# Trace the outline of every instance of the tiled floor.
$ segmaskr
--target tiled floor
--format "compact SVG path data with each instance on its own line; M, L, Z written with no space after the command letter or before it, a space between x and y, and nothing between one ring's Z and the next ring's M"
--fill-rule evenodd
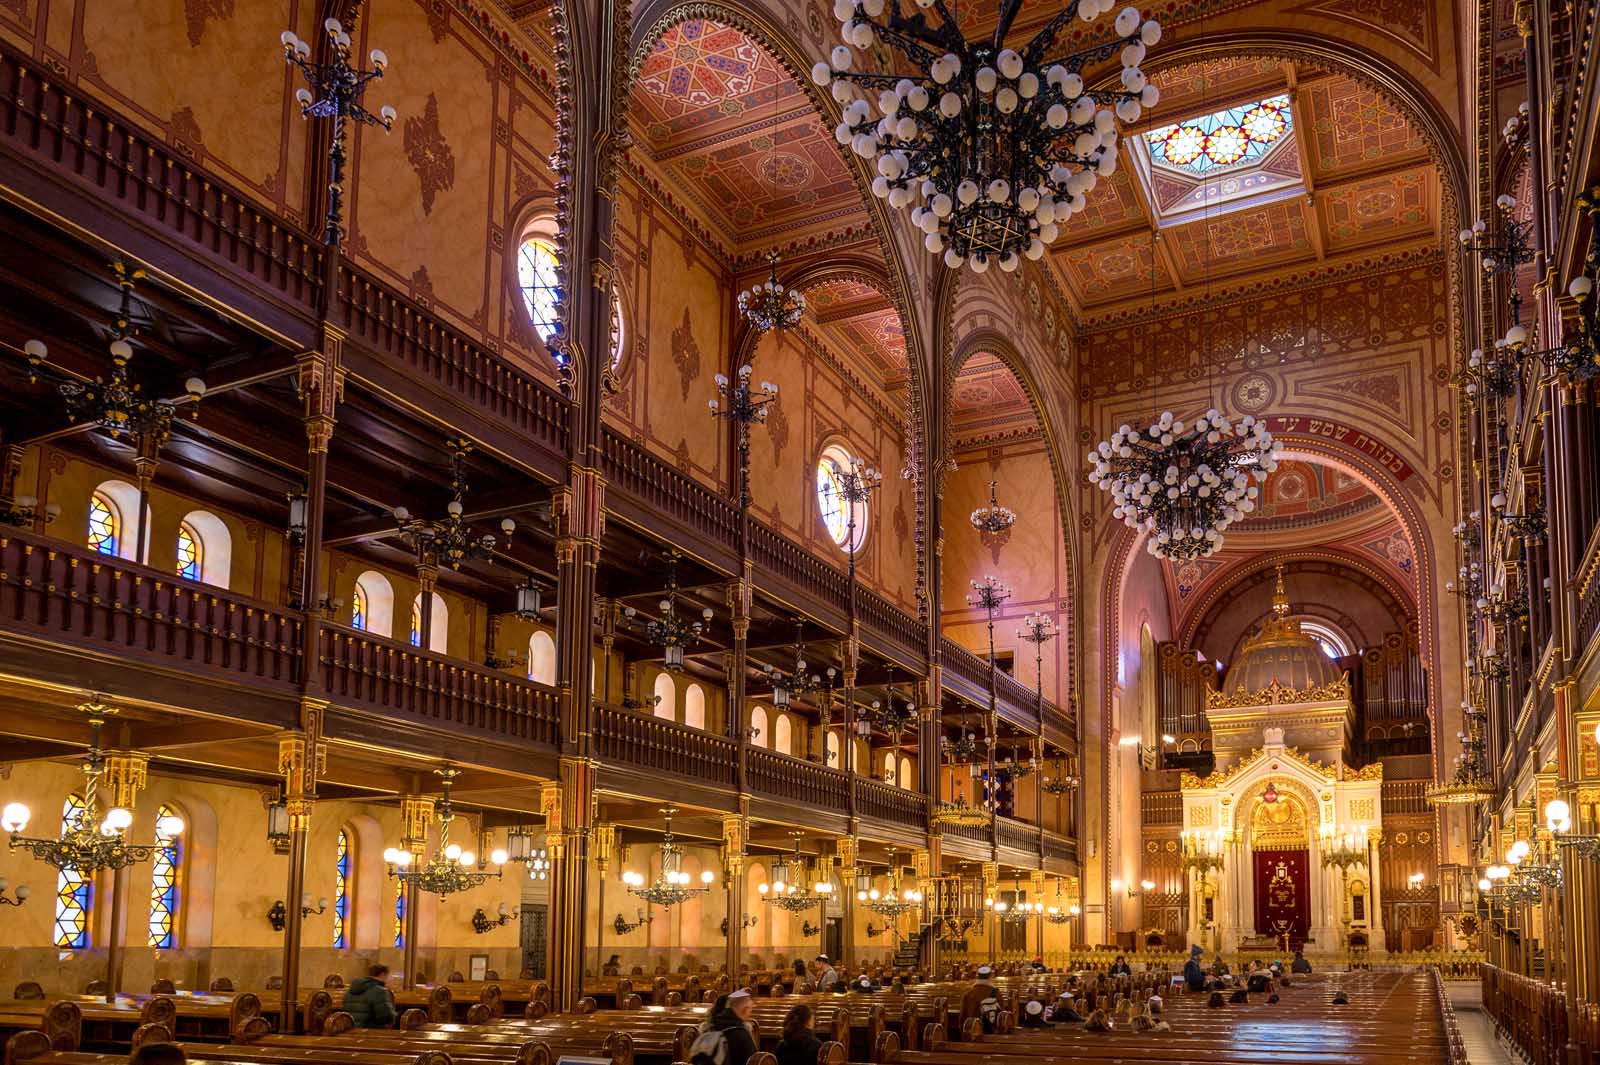
M1475 980L1446 983L1446 991L1455 1010L1462 1039L1471 1065L1521 1065L1520 1059L1514 1054L1508 1042L1496 1036L1494 1021L1481 1011L1481 987Z

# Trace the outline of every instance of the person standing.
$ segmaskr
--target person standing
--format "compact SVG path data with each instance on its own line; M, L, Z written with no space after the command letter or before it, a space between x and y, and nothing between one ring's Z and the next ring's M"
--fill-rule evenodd
M840 990L842 979L837 970L833 968L827 955L821 954L816 957L817 973L816 988L818 992L832 992Z

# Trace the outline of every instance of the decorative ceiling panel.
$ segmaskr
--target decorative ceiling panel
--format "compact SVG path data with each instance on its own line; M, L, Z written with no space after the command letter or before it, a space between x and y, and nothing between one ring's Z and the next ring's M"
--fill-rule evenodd
M951 430L961 443L970 444L979 439L995 440L1022 436L1037 431L1037 421L1025 390L1010 369L993 354L977 352L963 364L953 384L951 403Z
M644 135L658 152L683 135L700 133L715 124L755 114L769 115L779 109L792 109L805 103L804 93L765 51L736 29L705 20L690 19L667 30L641 66L633 98L642 105Z
M1317 463L1295 460L1281 460L1276 470L1264 484L1257 511L1239 525L1240 530L1252 532L1328 523L1361 513L1379 505L1381 501L1364 483L1340 470Z
M1149 234L1117 238L1098 244L1055 252L1050 259L1067 284L1085 304L1136 297L1151 292L1153 274L1155 287L1162 290L1171 284L1166 272L1153 262L1153 241Z
M1219 103L1237 97L1249 87L1283 83L1285 66L1280 60L1245 58L1220 58L1175 67L1157 72L1150 79L1161 90L1161 100L1156 113L1165 121L1186 117L1189 112L1214 110Z
M1255 208L1230 212L1204 221L1178 227L1170 231L1169 238L1177 254L1180 270L1188 281L1203 280L1209 271L1219 270L1228 271L1235 267L1265 260L1275 261L1312 254L1313 250L1305 222L1304 213L1298 201L1280 201Z
M1330 249L1340 250L1390 239L1399 234L1424 231L1434 225L1436 197L1434 177L1426 170L1420 168L1333 188L1322 194L1321 199Z
M863 374L884 388L892 388L909 374L904 330L898 314L889 301L873 286L852 280L832 280L806 289L807 318L816 333L830 349L858 366Z
M1144 215L1128 168L1122 167L1108 178L1101 179L1086 199L1087 207L1062 226L1056 247L1079 242L1144 220Z
M1318 176L1343 170L1360 169L1392 161L1398 156L1417 156L1425 150L1425 143L1400 112L1375 92L1347 78L1337 77L1320 81L1309 87L1302 95L1307 113L1303 120Z

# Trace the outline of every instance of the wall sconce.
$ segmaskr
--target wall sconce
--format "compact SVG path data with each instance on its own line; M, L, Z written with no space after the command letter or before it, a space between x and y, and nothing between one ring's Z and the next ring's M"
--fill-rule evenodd
M618 936L623 936L653 921L653 915L646 915L643 909L637 909L637 920L631 923L627 922L619 912L616 916L613 926L614 930Z
M284 902L280 899L274 902L268 913L267 918L275 931L282 932L286 925L288 912ZM316 907L311 906L311 897L307 894L302 896L301 905L301 911L303 918L324 913L327 909L329 901L325 898L318 898Z
M802 932L803 938L810 938L819 935L821 931L820 927L812 924L808 919L803 924Z
M1413 889L1421 888L1425 879L1425 874L1421 872L1411 874L1408 878L1408 886Z
M474 932L481 935L486 934L495 928L504 926L514 918L520 915L520 910L510 910L507 904L503 902L497 906L497 914L496 918L490 918L480 906L472 915L471 922Z
M31 888L26 885L18 885L14 893L14 897L7 897L5 893L8 887L8 881L0 877L0 905L20 906L31 894Z
M742 914L740 927L747 929L753 927L757 922L756 916L749 914ZM722 920L720 926L721 934L726 938L729 928L729 922L726 916Z
M1148 879L1140 880L1139 886L1140 890L1135 890L1134 885L1130 882L1127 889L1127 893L1128 897L1133 898L1139 897L1141 893L1148 893L1153 891L1156 886L1154 882Z
M287 501L288 510L287 532L293 539L299 539L305 536L307 529L307 521L308 499L306 495L301 493L289 494Z
M871 938L876 938L881 936L890 930L890 926L877 927L869 922L866 931L867 936Z

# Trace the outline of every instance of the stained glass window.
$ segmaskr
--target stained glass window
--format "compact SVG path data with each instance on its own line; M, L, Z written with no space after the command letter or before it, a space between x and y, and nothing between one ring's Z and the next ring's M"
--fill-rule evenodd
M844 498L843 476L849 473L856 460L840 447L832 446L827 449L818 461L815 472L815 486L821 519L828 536L838 546L849 549L853 531L855 549L859 551L866 531L866 506L864 502L852 504ZM850 528L852 512L854 517L854 529Z
M395 948L404 948L405 910L405 891L403 882L397 881L396 888L394 918L394 940L393 944Z
M349 893L351 865L351 853L346 833L342 830L338 833L337 846L332 926L333 935L332 939L334 948L344 948L347 944L347 920L349 909Z
M421 646L421 620L420 595L412 604L409 641L412 646Z
M352 608L351 625L355 630L367 630L368 606L366 593L359 583L354 588L352 598Z
M530 237L523 242L518 257L518 281L530 320L542 339L548 340L560 322L557 306L559 295L558 262L553 244L543 237Z
M1293 128L1293 117L1288 96L1284 95L1190 119L1152 131L1145 137L1152 160L1196 174L1204 174L1258 160Z
M182 522L179 528L177 540L177 575L182 578L197 581L201 580L202 542L190 523Z
M59 873L54 928L56 946L71 949L81 949L89 946L89 915L92 903L92 883L75 869L64 869ZM85 811L85 804L80 796L73 794L66 799L63 810L63 832L71 831Z
M176 946L176 921L178 909L178 879L180 864L180 837L165 835L158 826L155 839L158 847L153 856L148 945L153 948L170 949ZM164 804L157 809L157 826L163 824L165 819L178 816L175 810Z
M120 521L117 513L110 501L100 494L96 493L91 498L89 510L87 546L99 553L114 556L119 554L119 541Z

